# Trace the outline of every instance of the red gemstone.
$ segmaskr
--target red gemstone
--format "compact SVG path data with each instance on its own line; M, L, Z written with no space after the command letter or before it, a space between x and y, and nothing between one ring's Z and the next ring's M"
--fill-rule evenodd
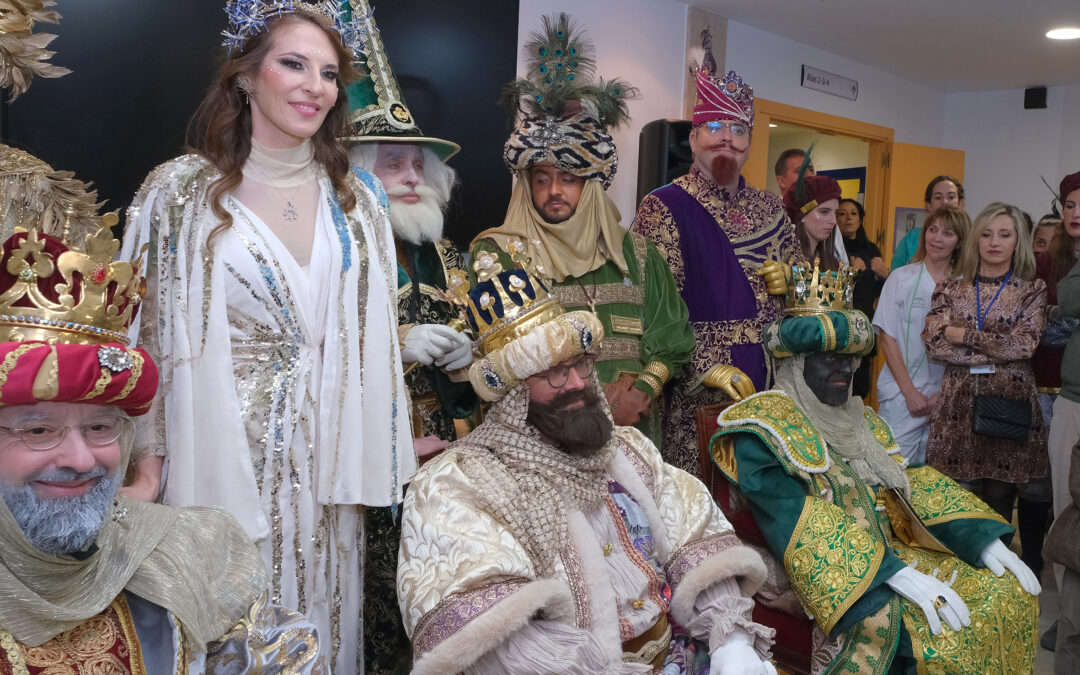
M103 283L106 277L106 270L103 264L98 264L93 271L91 275L91 281L95 284L99 285Z

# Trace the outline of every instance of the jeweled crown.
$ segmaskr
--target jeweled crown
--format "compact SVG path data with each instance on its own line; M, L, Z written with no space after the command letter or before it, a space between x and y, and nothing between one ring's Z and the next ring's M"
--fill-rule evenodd
M852 304L854 281L854 269L850 267L841 267L838 271L820 270L819 260L815 259L812 269L804 265L796 265L792 267L784 314L789 315L802 315L849 310L853 308Z
M145 281L140 270L145 247L134 262L112 262L121 244L112 236L110 228L118 220L115 214L105 214L101 228L85 237L85 251L76 250L57 238L34 230L16 232L0 247L0 342L43 341L76 344L128 343L127 329L132 323L145 292Z
M340 34L343 45L360 60L366 32L362 21L353 15L351 5L341 0L229 0L224 8L228 18L228 28L222 32L225 38L222 44L230 53L243 48L244 42L266 29L269 21L283 15L297 13L319 14L330 20L331 26Z
M518 239L510 243L511 259L517 264L514 269L504 270L495 253L480 253L472 265L478 277L475 286L470 287L466 273L462 270L450 270L448 285L476 338L476 343L481 353L486 355L507 345L536 327L565 312L550 289L550 282L545 281L543 267L532 264L525 244Z

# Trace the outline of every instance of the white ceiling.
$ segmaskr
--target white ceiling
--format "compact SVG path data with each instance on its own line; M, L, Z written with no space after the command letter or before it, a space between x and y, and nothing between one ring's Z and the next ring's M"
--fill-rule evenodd
M1080 40L1062 41L1045 39L1047 29L1065 26L1080 27L1080 0L683 0L730 19L828 51L946 92L1024 88L1037 85L1053 86L1080 83Z

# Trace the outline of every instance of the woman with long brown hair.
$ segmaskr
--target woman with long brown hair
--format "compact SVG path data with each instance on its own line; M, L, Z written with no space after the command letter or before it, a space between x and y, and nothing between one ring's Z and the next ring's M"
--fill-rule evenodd
M130 208L124 250L129 256L149 246L146 304L136 338L162 366L162 393L136 445L142 455L134 487L152 499L162 484L165 503L225 506L257 543L272 577L273 598L308 615L332 650L334 673L363 671L361 614L364 506L385 507L400 503L402 485L415 469L397 334L393 241L382 187L368 172L352 171L340 142L349 111L344 85L357 76L352 67L362 27L336 12L335 3L229 3L229 54L190 124L191 153L162 165L150 174Z

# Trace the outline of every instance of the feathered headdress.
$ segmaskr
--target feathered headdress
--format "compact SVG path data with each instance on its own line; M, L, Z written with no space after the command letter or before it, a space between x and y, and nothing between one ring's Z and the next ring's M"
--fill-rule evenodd
M543 16L541 30L532 33L523 48L527 67L526 76L507 84L503 89L502 102L523 118L504 147L504 159L511 170L521 171L538 164L547 163L584 178L604 181L605 187L611 185L617 166L615 147L607 128L620 126L630 118L626 101L637 96L637 90L621 79L593 80L596 64L593 45L568 14Z
M14 100L28 89L33 77L57 78L70 73L69 69L46 63L55 53L44 48L57 36L45 33L32 34L35 22L58 23L61 16L54 8L55 0L0 0L0 87L10 89L10 102Z
M504 86L502 101L513 109L535 117L561 117L583 112L597 119L605 127L617 127L626 122L629 118L626 100L637 95L637 90L621 79L604 80L600 78L593 82L596 64L593 45L573 19L565 13L543 16L541 30L532 32L522 49L527 66L527 75Z
M801 222L803 216L811 211L820 204L833 199L841 199L842 191L836 179L830 176L806 175L811 163L811 155L814 146L813 142L806 151L803 161L798 170L796 180L784 196L784 204L788 214L793 223Z

